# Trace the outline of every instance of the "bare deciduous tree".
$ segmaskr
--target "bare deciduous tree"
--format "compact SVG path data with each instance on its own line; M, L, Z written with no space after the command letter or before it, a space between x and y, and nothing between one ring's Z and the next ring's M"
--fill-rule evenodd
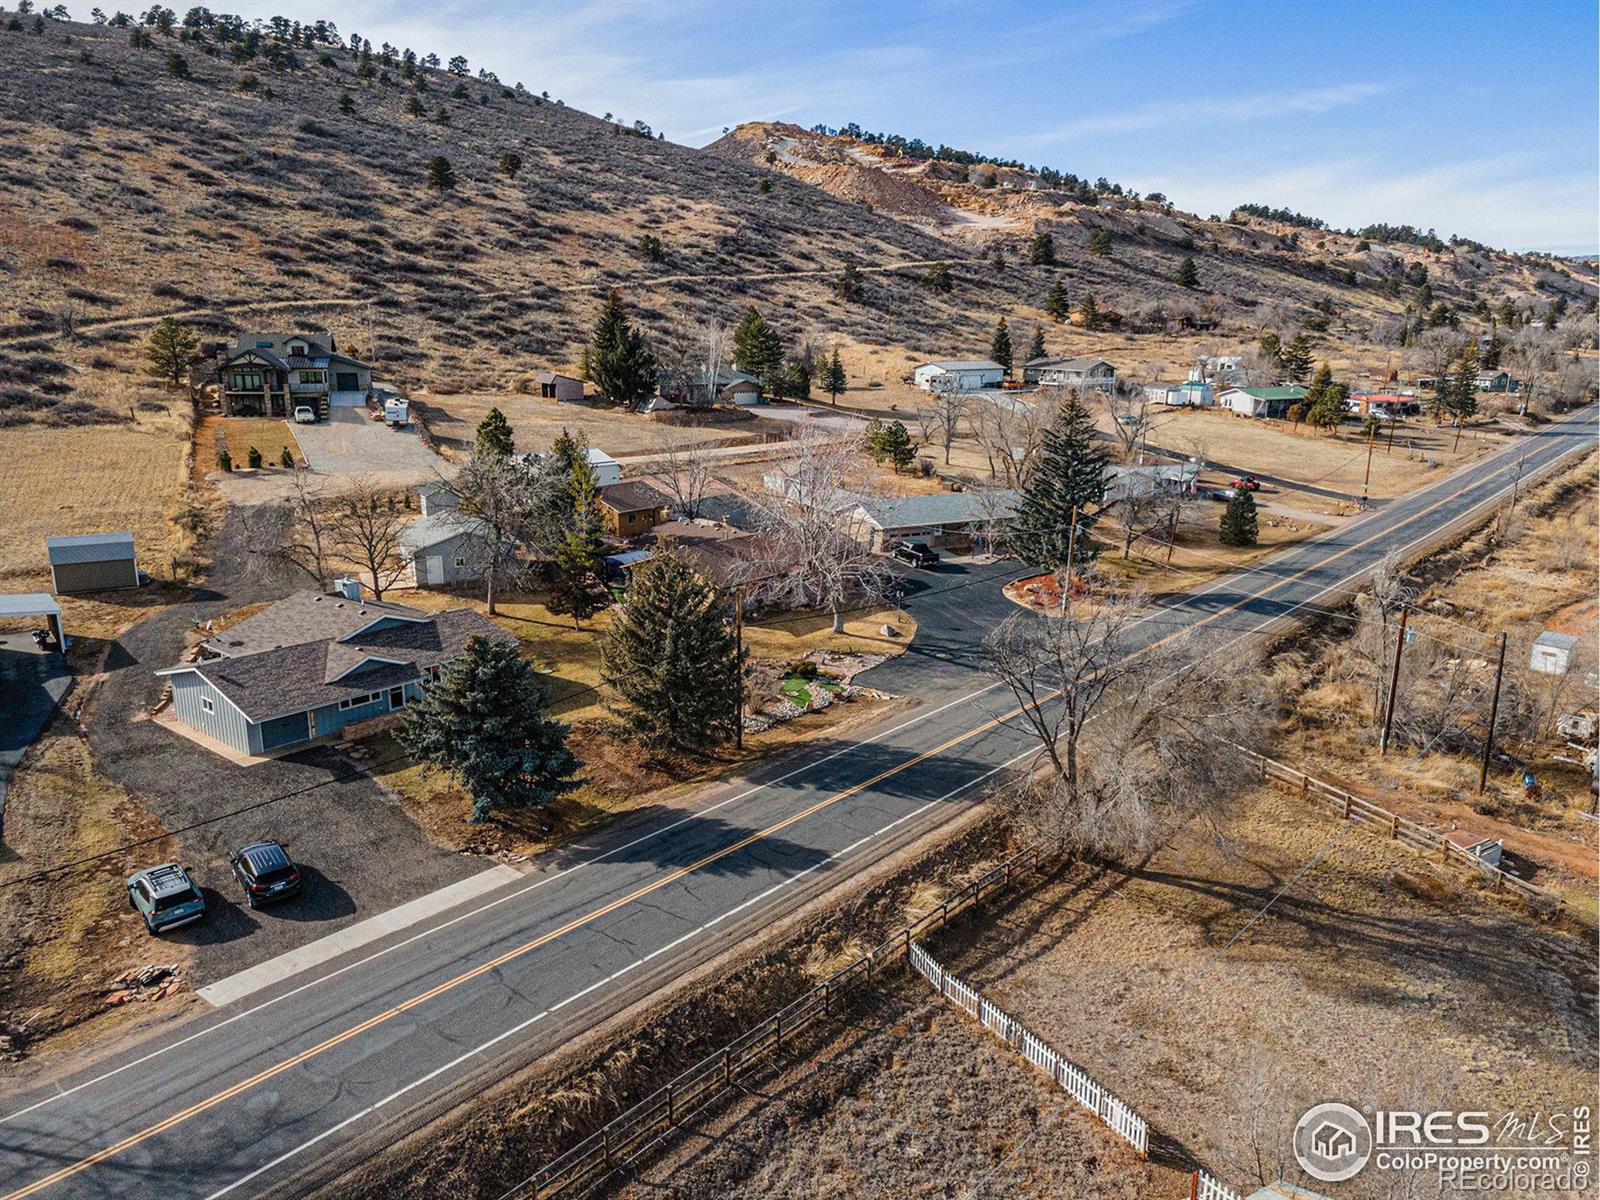
M936 385L925 402L918 408L918 421L923 433L924 444L929 444L936 438L943 448L945 465L950 465L952 444L958 435L969 408L969 396L951 387L940 387L936 384L948 381L948 377L934 380Z
M1121 448L1124 462L1132 462L1153 421L1153 412L1145 385L1135 379L1118 379L1112 388L1099 393L1099 402L1110 418L1113 431Z
M403 525L391 494L367 479L358 477L334 500L329 525L335 547L341 556L368 576L375 599L381 600L383 595L407 570L400 553L399 535Z
M290 494L283 503L257 506L241 510L249 553L289 567L304 575L320 589L327 589L335 572L334 561L337 544L333 515L325 502L322 488L305 469L296 469L290 477Z
M1063 397L1059 388L1041 388L1024 399L1010 395L984 396L974 402L971 423L980 446L989 462L991 478L1002 478L1008 487L1019 486L1026 478L1043 444L1045 434L1056 423Z
M758 499L765 545L755 566L763 599L788 607L827 609L832 615L834 632L843 631L844 612L851 602L875 602L886 596L895 576L884 559L869 549L873 530L858 514L858 500L876 493L875 473L857 443L808 427L797 442L796 453L788 465L784 493Z
M1252 742L1263 722L1267 689L1248 678L1251 669L1235 655L1207 654L1195 640L1147 641L1142 623L1145 595L1101 596L1060 618L1010 617L985 642L990 663L1020 706L1018 719L1040 744L1042 765L1020 794L1018 815L1044 837L1059 839L1072 847L1119 855L1149 847L1165 822L1196 818L1215 826L1226 799L1236 791L1245 765L1235 745Z
M674 501L676 513L684 519L693 520L699 517L713 480L710 458L702 446L686 443L665 432L658 441L656 457L662 468L656 477Z
M478 522L468 526L467 555L485 580L485 603L489 614L497 613L496 602L501 589L521 583L531 571L531 558L547 557L562 529L571 504L563 504L567 482L563 464L554 455L528 464L498 453L475 451L458 475L446 485L458 499L460 511Z

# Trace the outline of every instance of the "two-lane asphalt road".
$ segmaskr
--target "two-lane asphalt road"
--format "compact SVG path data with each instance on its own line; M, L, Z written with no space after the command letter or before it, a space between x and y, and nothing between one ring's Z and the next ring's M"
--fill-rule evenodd
M983 670L976 644L1008 608L996 595L1005 564L968 573L941 571L907 599L922 628L911 654L875 670L866 682L921 697L921 708L849 741L809 748L718 792L694 815L651 813L484 899L191 1022L107 1061L87 1066L49 1093L0 1099L0 1200L36 1195L87 1197L214 1197L303 1190L358 1155L375 1153L424 1119L552 1049L977 802L987 781L1033 752L1026 733L1005 719L1008 696ZM1352 589L1387 552L1415 553L1479 516L1508 490L1595 442L1595 411L1591 408L1348 525L1157 607L1141 623L1146 644L1192 631L1219 655Z

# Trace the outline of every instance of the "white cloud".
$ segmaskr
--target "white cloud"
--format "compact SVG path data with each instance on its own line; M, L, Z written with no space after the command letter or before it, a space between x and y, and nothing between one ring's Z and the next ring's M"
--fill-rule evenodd
M1318 114L1364 101L1387 91L1385 84L1371 82L1354 82L1295 93L1261 93L1239 96L1215 96L1158 102L1119 112L1085 116L1020 140L1027 144L1041 147L1097 135L1123 133L1147 129L1223 124L1232 125L1277 118L1289 113Z

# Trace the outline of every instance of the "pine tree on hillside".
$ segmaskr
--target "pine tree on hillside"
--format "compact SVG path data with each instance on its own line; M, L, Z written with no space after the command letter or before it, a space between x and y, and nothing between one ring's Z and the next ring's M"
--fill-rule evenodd
M770 393L776 391L783 362L784 346L781 338L764 319L752 304L746 310L735 329L733 337L733 363L738 369L761 379L764 389Z
M1314 358L1307 339L1304 333L1297 333L1295 337L1280 350L1279 357L1285 377L1295 384L1304 383L1311 373Z
M889 462L897 473L910 466L916 456L916 448L904 423L898 420L887 423L874 419L869 425L866 435L866 444L869 456L877 463Z
M509 421L497 407L492 407L476 428L475 439L476 448L481 453L491 453L509 457L515 453L513 434Z
M610 681L616 699L611 708L647 747L703 753L735 736L741 675L734 635L726 619L728 607L677 551L667 551L634 569L621 610L601 640L601 674Z
M445 666L442 679L428 687L422 699L406 708L399 740L417 761L454 773L472 797L471 823L484 822L494 812L545 805L579 785L573 777L582 766L567 746L567 727L545 716L547 698L541 682L511 644L474 636L459 657Z
M1031 265L1052 265L1055 261L1055 255L1053 237L1049 232L1041 231L1034 235L1031 243L1029 260Z
M1052 284L1046 300L1045 311L1058 323L1065 321L1070 315L1070 303L1067 290L1063 282L1058 280Z
M1025 484L1009 541L1023 561L1044 568L1057 568L1067 561L1074 507L1078 517L1078 536L1072 549L1075 562L1087 561L1097 553L1087 534L1092 528L1105 494L1108 464L1095 436L1094 418L1074 394L1067 399L1054 426L1045 435L1040 454Z
M1186 256L1181 261L1174 280L1178 285L1189 288L1195 288L1199 286L1199 275L1194 259Z
M1027 362L1048 356L1043 333L1040 326L1034 325L1032 335L1024 361Z
M1470 340L1465 346L1454 377L1448 408L1455 422L1460 425L1476 414L1478 406L1476 381L1479 370L1479 356L1476 342Z
M1110 257L1112 246L1110 234L1104 230L1097 230L1091 235L1087 246L1088 252L1098 257Z
M605 608L610 601L600 576L606 548L603 538L598 485L594 471L585 458L574 466L569 491L573 511L572 526L552 556L560 573L553 589L549 606L551 613L574 616L575 628L582 628L582 621Z
M1277 333L1270 330L1261 335L1258 343L1261 355L1274 370L1280 370L1283 365L1283 346Z
M145 350L148 367L151 374L174 385L181 383L188 368L198 360L198 340L192 330L168 316L162 319L151 332Z
M582 366L584 377L595 385L603 397L613 404L635 409L655 392L656 361L642 332L631 324L619 289L612 288L608 294L584 352Z
M1258 527L1257 508L1252 495L1247 489L1236 488L1220 518L1219 539L1223 545L1243 547L1255 545L1258 540Z
M1103 323L1103 319L1098 308L1097 302L1092 294L1086 294L1080 305L1080 313L1084 329L1091 331L1098 331Z
M1005 369L1008 375L1012 368L1014 360L1014 352L1012 342L1005 317L1000 317L991 344L991 359Z
M823 372L823 389L831 398L836 406L839 397L845 389L847 381L845 370L837 347L835 347Z
M455 188L457 180L453 168L448 159L441 155L436 155L430 161L427 169L426 184L429 189L437 191L446 191Z

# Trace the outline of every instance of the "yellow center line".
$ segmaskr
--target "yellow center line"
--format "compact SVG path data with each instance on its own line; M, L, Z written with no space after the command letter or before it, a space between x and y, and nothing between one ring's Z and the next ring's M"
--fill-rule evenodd
M151 1126L6 1195L1 1200L21 1200L111 1158L400 1015L504 965L815 814L1004 723L1025 710L1020 705L792 815L643 886L561 926L389 1008L348 1029L275 1064ZM1441 499L1383 530L1338 551L1253 594L1241 597L1215 612L1140 648L1134 655L1145 654L1178 637L1186 635L1424 517L1458 497L1459 492ZM1480 483L1494 479L1515 464L1508 464L1485 476ZM1059 690L1041 697L1039 704L1055 699Z

